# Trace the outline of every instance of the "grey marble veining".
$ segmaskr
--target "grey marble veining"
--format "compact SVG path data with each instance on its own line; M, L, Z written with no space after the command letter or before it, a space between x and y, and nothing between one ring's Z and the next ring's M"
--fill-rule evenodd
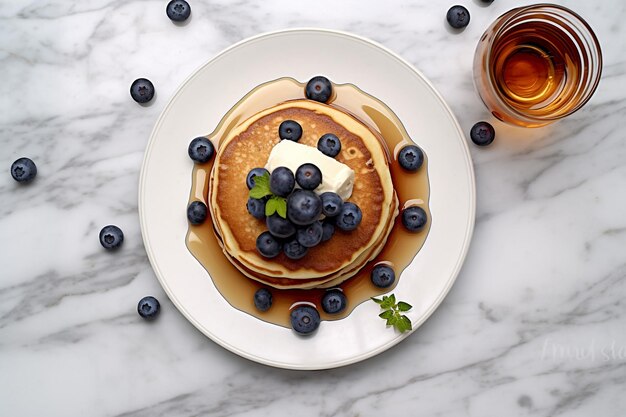
M462 1L471 11L471 25L461 33L452 33L443 21L449 3L422 0L408 1L194 1L192 18L186 25L173 25L164 14L166 1L0 1L0 165L5 167L0 187L0 416L343 416L400 415L507 417L518 416L623 416L626 409L626 178L626 101L623 87L626 83L626 4L619 1L555 1L579 12L596 31L604 51L604 75L595 96L581 111L549 127L530 130L510 127L491 119L473 89L471 71L475 43L489 23L504 11L530 1L497 0L488 6L477 0ZM370 360L340 369L312 372L277 370L239 358L208 340L179 314L158 285L142 245L137 212L137 184L143 152L155 120L178 85L198 66L232 43L261 32L292 27L320 27L344 30L378 41L403 56L424 73L444 96L466 132L477 119L492 120L499 136L489 149L471 148L476 173L478 205L475 234L465 266L446 301L416 333L396 347ZM34 158L40 171L35 183L21 187L7 174L11 162L21 156ZM112 222L123 228L126 238L123 250L113 255L102 250L96 237L101 227ZM130 100L127 87L140 75L151 79L159 90L153 104L143 107ZM148 293L160 298L163 315L153 323L144 323L135 312L137 300Z

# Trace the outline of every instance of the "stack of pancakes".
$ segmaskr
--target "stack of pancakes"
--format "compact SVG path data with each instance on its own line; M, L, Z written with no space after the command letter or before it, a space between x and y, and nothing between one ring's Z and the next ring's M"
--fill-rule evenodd
M389 169L387 151L378 135L360 121L341 109L310 100L292 100L260 112L228 131L220 142L210 179L208 200L214 227L226 256L244 275L273 287L286 289L329 288L337 285L354 275L381 251L392 228L398 212L398 204ZM354 231L346 232L337 229L331 239L310 249L302 259L292 261L282 253L271 259L261 257L256 248L256 238L267 229L264 220L255 219L247 211L248 189L246 185L246 175L252 168L265 166L273 146L279 142L278 130L280 123L286 120L294 120L302 126L303 134L299 143L314 147L323 134L332 133L341 139L342 147L336 159L350 167L355 173L354 191L348 200L358 205L362 211L362 222Z

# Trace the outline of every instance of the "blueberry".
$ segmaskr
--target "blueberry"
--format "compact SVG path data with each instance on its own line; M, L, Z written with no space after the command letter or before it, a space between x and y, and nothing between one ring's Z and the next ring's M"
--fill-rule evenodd
M292 328L298 333L304 335L312 334L320 325L320 316L318 311L314 307L307 305L299 305L291 310L290 317Z
M357 228L360 223L362 219L362 213L359 207L353 203L349 202L344 203L340 212L336 218L335 225L340 229L344 231L351 231Z
M102 246L106 249L115 249L119 248L122 244L124 239L124 235L121 229L114 225L107 225L101 229L99 235L99 239Z
M249 197L247 204L247 210L254 218L261 219L265 218L265 210L266 200L262 199L257 199Z
M296 227L289 220L282 217L276 213L266 218L266 224L268 228L270 233L274 236L278 238L287 238L294 235L296 232Z
M395 279L395 273L393 269L387 265L383 264L379 264L374 267L371 272L371 280L373 284L377 287L381 288L385 288L389 287L394 283Z
M290 140L297 142L301 138L303 130L300 124L295 121L291 120L286 120L281 123L279 127L279 136L281 140L285 139Z
M341 197L337 194L333 192L323 192L320 196L322 203L322 212L325 216L329 217L333 217L339 214L342 208L343 204Z
M278 196L287 197L292 191L295 185L295 178L293 172L288 168L281 166L274 169L270 176L270 189L272 193Z
M283 245L283 250L286 256L291 259L295 260L303 258L308 252L308 248L300 244L296 238L294 238Z
M296 181L301 188L307 190L313 190L321 184L322 180L322 174L320 170L316 165L309 163L305 163L300 166L296 171L295 177Z
M188 155L194 162L199 163L206 163L213 157L215 149L211 141L205 137L197 137L190 142L188 149Z
M253 176L263 176L266 172L269 176L269 172L267 169L263 168L254 168L248 172L246 179L246 184L249 190L253 188L255 184Z
M189 204L187 211L187 217L190 223L194 225L198 225L203 223L206 219L208 214L208 209L205 203L200 201L194 201Z
M322 233L322 237L321 241L323 242L327 241L331 239L334 233L335 229L334 225L331 223L326 221L322 223L323 232Z
M305 90L305 94L307 98L313 100L324 103L328 102L328 101L332 95L332 84L326 77L320 76L315 76L309 80L306 86Z
M346 308L347 304L347 299L343 291L337 289L333 289L326 292L323 296L321 302L322 308L326 313L331 314L337 314L341 312Z
M143 78L139 78L134 81L131 85L130 90L131 97L138 103L146 103L150 101L153 97L155 93L155 88L151 81L147 79Z
M328 156L333 157L337 156L341 150L341 143L339 139L336 135L328 133L321 136L317 143L317 147L319 151Z
M300 226L309 225L318 219L322 212L322 203L320 197L312 191L306 190L302 190L292 193L287 200L287 215L289 219L293 223Z
M269 231L265 231L258 236L256 242L256 247L258 252L263 256L267 258L272 258L278 255L282 251L282 246L278 239L273 236Z
M464 28L469 24L470 18L470 14L468 10L464 7L460 5L456 5L451 7L448 11L446 15L446 19L450 26L456 29Z
M272 293L268 289L264 288L260 288L255 292L254 297L254 305L258 310L263 312L267 311L271 307L273 299L272 298Z
M143 318L147 320L151 320L155 319L158 315L160 311L160 303L155 297L151 296L146 296L141 299L138 303L137 308L138 314Z
M30 158L22 157L13 162L11 166L11 174L14 180L26 183L32 181L35 177L37 173L37 168L35 164Z
M405 228L411 232L415 232L419 231L423 229L427 222L427 214L421 207L417 206L406 207L402 212L402 222Z
M305 227L298 229L296 235L297 240L302 246L309 247L313 247L320 243L323 233L323 228L320 222L315 221L311 224Z
M190 6L187 1L183 0L171 0L167 5L166 9L166 13L169 18L173 21L178 22L185 21L190 16L191 10Z
M418 146L412 145L405 145L400 151L398 155L398 161L401 167L409 171L416 171L422 166L424 159L424 155L422 150Z
M481 146L488 146L494 141L495 137L495 130L492 125L485 121L480 121L473 125L470 131L470 138L476 145Z

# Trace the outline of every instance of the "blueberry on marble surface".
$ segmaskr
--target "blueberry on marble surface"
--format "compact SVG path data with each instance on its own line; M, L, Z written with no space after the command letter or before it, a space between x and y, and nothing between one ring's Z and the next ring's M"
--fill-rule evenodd
M169 19L176 22L180 22L184 21L188 19L191 13L191 8L187 1L183 0L171 0L166 7L166 13Z
M308 335L314 332L320 326L320 316L318 311L314 307L307 305L299 305L292 309L290 315L290 319L293 330L302 335Z
M101 229L99 235L99 239L102 246L106 249L115 249L119 248L122 244L124 240L124 235L121 229L114 225L107 225Z
M421 207L417 206L411 206L403 209L402 214L402 223L406 229L412 232L417 232L422 230L425 226L427 222L428 218L426 212Z
M33 180L37 174L37 168L35 164L30 158L22 157L13 162L11 166L11 174L14 180L19 181L17 182L27 183Z
M287 217L295 224L301 226L309 225L318 219L322 212L322 203L320 197L310 190L299 190L291 194L287 199Z
M446 19L450 26L456 29L460 29L465 27L469 24L470 18L470 14L468 10L464 6L458 5L453 5L448 11L446 15Z
M301 138L303 131L301 125L295 121L291 120L287 120L282 122L279 126L279 136L281 140L285 140L285 139L297 142Z
M139 78L134 81L131 85L130 90L131 97L137 102L143 104L148 102L154 97L155 91L154 85L147 79L143 78Z
M302 189L309 190L313 190L319 186L322 182L322 174L320 169L315 165L311 163L305 163L298 167L296 171L295 178L297 183Z
M424 159L424 155L422 150L418 146L414 145L407 145L402 148L398 154L398 161L401 167L406 170L411 171L416 171L422 166Z
M272 294L268 289L264 288L260 288L255 292L254 297L254 304L256 308L260 311L264 312L268 310L271 306L273 301Z
M194 162L199 163L205 163L209 161L213 156L215 151L214 146L208 138L204 137L197 137L190 142L188 149L188 155Z
M337 289L328 290L324 295L321 302L322 308L326 313L331 314L337 314L341 312L346 308L347 304L347 299L343 291Z
M286 256L290 259L295 260L303 258L308 252L308 248L302 245L298 242L297 238L293 238L293 239L283 244L283 250Z
M332 95L332 84L326 77L322 76L315 76L308 81L305 88L305 94L307 98L316 101L324 103L328 102Z
M480 121L473 125L470 131L470 138L473 142L475 144L479 146L487 146L491 144L495 138L495 130L492 125L485 121Z
M194 201L189 204L187 211L187 217L190 223L194 225L198 225L204 223L207 217L208 213L208 209L205 203L200 201Z
M344 231L351 231L357 228L360 223L362 219L362 213L359 207L355 204L351 202L347 202L343 204L340 212L337 216L335 220L335 226Z
M139 315L143 318L147 320L154 320L158 315L160 311L160 303L155 297L151 296L146 296L141 299L138 303L137 310Z
M333 134L328 133L321 136L317 143L317 147L319 151L326 155L330 157L334 157L338 155L341 150L341 142L337 136Z
M371 272L371 280L373 284L377 287L382 288L387 288L391 286L395 281L395 273L393 269L389 266L384 264L379 264L374 267Z
M270 191L277 196L286 197L291 193L295 185L295 178L293 173L288 167L280 166L273 170L270 176Z
M263 176L266 172L269 176L269 172L267 169L258 167L250 170L246 178L246 184L249 190L253 188L255 184L254 179L255 176Z
M275 237L268 231L265 231L258 236L256 242L256 247L258 252L263 256L267 258L272 258L277 256L282 250L282 246L279 240Z

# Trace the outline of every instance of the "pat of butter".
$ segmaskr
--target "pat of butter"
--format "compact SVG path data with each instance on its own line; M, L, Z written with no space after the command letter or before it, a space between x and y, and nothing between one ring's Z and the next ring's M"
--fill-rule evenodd
M282 166L289 168L295 174L298 167L305 163L311 163L317 166L320 170L322 174L322 182L313 192L320 194L326 192L335 192L345 201L351 196L353 188L355 175L353 170L346 165L329 156L325 155L316 148L289 140L281 140L278 144L274 146L269 156L265 167L270 173L276 168Z

